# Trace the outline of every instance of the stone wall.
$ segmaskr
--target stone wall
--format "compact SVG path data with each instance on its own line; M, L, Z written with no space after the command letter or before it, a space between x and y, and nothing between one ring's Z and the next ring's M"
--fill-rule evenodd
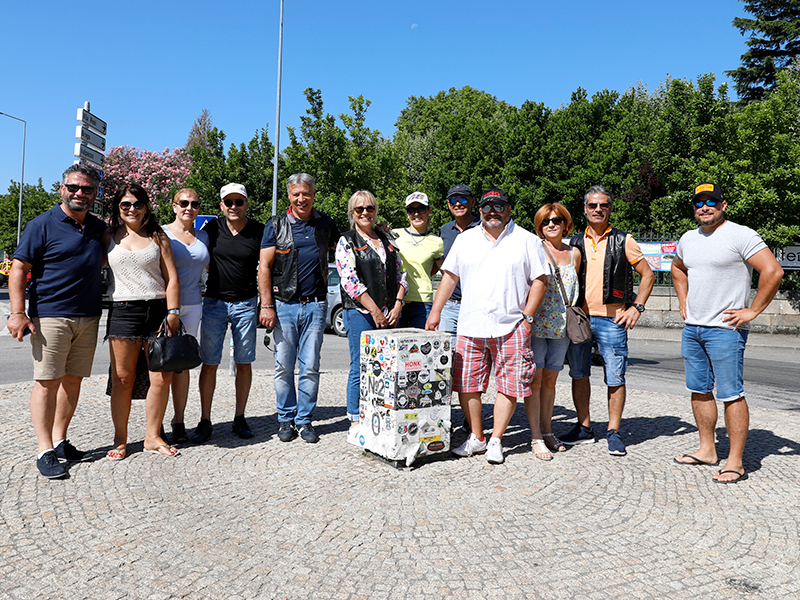
M800 293L795 292L779 292L764 312L751 322L751 331L761 333L771 333L795 335L800 335ZM670 287L655 287L646 305L647 309L636 325L647 327L683 328L683 321L680 315L678 300L674 288ZM751 290L751 299L755 297L757 290Z

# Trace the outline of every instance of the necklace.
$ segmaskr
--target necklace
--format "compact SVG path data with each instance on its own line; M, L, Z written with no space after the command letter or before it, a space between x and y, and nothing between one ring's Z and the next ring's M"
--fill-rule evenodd
M423 234L413 233L406 227L404 229L409 236L412 243L416 248L423 242L425 238L431 232L427 231ZM421 238L419 241L415 241L414 237Z

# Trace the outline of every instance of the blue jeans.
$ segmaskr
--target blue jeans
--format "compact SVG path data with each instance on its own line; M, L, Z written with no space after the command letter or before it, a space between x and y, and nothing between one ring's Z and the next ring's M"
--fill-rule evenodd
M681 354L684 359L687 389L691 392L702 394L712 392L716 381L718 401L731 402L744 396L743 381L743 356L749 331L712 327L685 325L682 334Z
M348 338L350 355L350 367L346 389L347 409L347 416L350 421L359 421L360 380L360 344L361 332L376 329L374 321L370 315L361 313L355 309L344 309L343 319Z
M231 334L234 345L234 361L238 364L249 364L255 361L256 334L257 322L257 297L237 302L229 302L209 297L204 297L201 325L200 352L202 363L210 365L219 365L221 360L223 345L228 322L231 326Z
M441 332L451 333L454 337L456 335L458 319L460 312L460 303L451 300L447 300L441 312L439 327L438 330Z
M274 381L278 419L279 423L294 421L297 427L311 423L313 411L318 400L320 353L325 328L327 301L303 303L297 302L283 302L276 300L277 323L274 332L274 339L276 347ZM295 363L297 363L299 372L297 390L294 381Z
M590 377L591 365L592 341L591 339L581 344L569 343L566 357L569 365L569 376L573 379L581 379Z
M613 387L625 385L625 376L628 364L627 359L628 355L627 332L623 325L615 323L613 318L609 317L591 316L590 320L594 339L598 342L598 349L603 358L604 364L604 378L606 386Z
M402 310L398 326L401 327L410 327L422 329L424 330L426 321L432 307L432 303L428 302L407 302Z

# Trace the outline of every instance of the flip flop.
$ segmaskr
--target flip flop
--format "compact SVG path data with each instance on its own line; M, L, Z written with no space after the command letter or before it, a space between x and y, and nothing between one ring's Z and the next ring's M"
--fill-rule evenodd
M127 457L127 450L125 446L120 446L109 450L106 455L109 460L116 461L120 461Z
M737 478L729 480L724 480L714 479L715 483L726 484L731 484L748 479L748 475L746 471L741 473L735 470L721 470L717 473L720 475L727 473L737 473Z
M155 453L168 458L172 458L176 457L180 455L180 451L176 448L167 444L162 444L153 449L144 448L144 452ZM176 451L171 454L167 452L167 453L160 451L164 449L173 449Z
M703 461L694 456L688 454L684 454L680 456L673 459L677 464L686 465L697 465L716 466L720 463L718 459L715 463ZM686 458L692 460L686 461L679 461L678 458Z

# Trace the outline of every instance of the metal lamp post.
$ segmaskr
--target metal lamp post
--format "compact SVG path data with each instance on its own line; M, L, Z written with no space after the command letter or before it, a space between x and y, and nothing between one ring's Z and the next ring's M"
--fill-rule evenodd
M26 121L17 117L1 112L0 115L2 115L14 119L23 123L22 163L19 196L18 218L17 235L16 241L19 246L19 243L21 232L22 209L23 201L24 175L26 136Z
M278 180L279 175L278 170L279 150L280 128L281 87L282 69L282 44L283 22L283 14L284 2L281 0L280 9L279 36L278 70L277 81L276 125L275 130L273 187L272 212L273 217L277 214L277 207L278 189L279 185Z

